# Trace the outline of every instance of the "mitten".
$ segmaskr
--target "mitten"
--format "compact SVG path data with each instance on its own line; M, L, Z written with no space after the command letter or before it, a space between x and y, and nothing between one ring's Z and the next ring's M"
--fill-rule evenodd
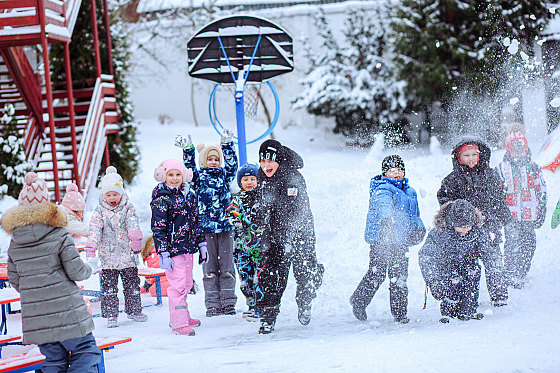
M560 204L557 204L557 205L553 213L551 221L551 227L552 229L556 229L560 222Z
M98 248L98 245L95 243L89 243L85 246L86 258L91 258L95 257L95 254Z
M131 241L131 248L134 254L137 254L141 252L142 248L142 234L140 230L139 230L134 229L129 231L128 236L128 237Z
M543 224L546 217L546 205L542 204L544 205L539 205L538 209L537 210L537 218L534 222L533 225L534 229L538 229L542 227Z
M233 139L233 132L230 130L226 128L225 127L221 134L221 143L224 144L230 143Z
M394 235L394 227L393 229L394 224L391 218L386 218L381 221L380 228L379 237L382 244L389 244L393 241Z
M426 232L424 228L419 228L412 234L407 237L407 243L413 246L418 244L422 241L424 237Z
M94 257L86 261L86 264L91 267L92 271L92 273L96 273L97 272L101 269L101 265L99 259L99 258L94 256Z
M207 263L208 261L207 242L203 242L198 245L199 247L199 264Z
M227 213L237 218L240 214L240 209L239 205L236 201L232 201L229 205L226 211L227 211Z
M159 266L161 269L168 270L173 270L173 262L170 256L169 252L163 252L159 254L160 258L159 262Z
M193 143L190 135L187 135L187 137L183 137L182 135L177 135L175 139L175 146L179 147L180 148L185 149L189 148L193 146Z

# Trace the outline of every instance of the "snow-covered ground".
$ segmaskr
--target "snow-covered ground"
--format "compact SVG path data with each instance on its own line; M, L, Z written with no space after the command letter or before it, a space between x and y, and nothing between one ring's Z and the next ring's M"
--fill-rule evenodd
M448 325L440 324L438 303L429 295L423 310L425 286L417 262L418 245L410 249L408 325L395 324L390 316L387 281L383 284L367 310L369 320L363 324L354 318L348 299L367 269L369 249L363 238L369 195L369 179L379 173L381 160L389 152L348 149L343 138L321 129L290 127L274 131L276 138L302 155L305 162L304 173L315 219L318 258L326 266L324 281L313 304L311 325L299 325L295 300L295 282L291 274L274 333L267 335L258 335L258 324L245 321L240 314L247 308L238 290L237 315L206 318L201 267L195 267L195 279L202 289L188 298L191 315L203 321L193 338L171 334L166 297L163 307L145 307L148 323L134 323L121 314L119 328L107 329L105 319L95 317L95 336L132 336L132 342L119 346L105 354L107 372L252 372L366 372L560 372L560 303L558 239L560 231L550 230L550 217L560 194L560 175L545 171L549 194L547 221L537 234L538 246L529 275L530 283L522 290L511 290L508 307L491 308L485 284L482 284L479 311L485 314L484 320L463 322L454 320ZM219 135L210 127L197 127L188 123L177 122L161 126L156 119L145 119L139 125L142 171L135 186L126 188L140 216L143 235L150 235L150 193L155 184L152 171L162 161L169 158L181 159L181 151L173 145L175 134L191 134L194 142L219 143ZM442 155L431 155L427 149L397 151L405 160L407 177L418 192L421 216L429 229L438 206L436 196L441 180L451 169L450 153L445 149ZM9 334L21 331L19 314L8 315ZM257 162L258 143L248 146L248 161ZM260 125L250 124L247 137L255 137L266 129ZM85 288L98 289L98 275L84 282ZM22 351L27 347L7 347L2 350L4 355ZM15 203L11 198L0 202L1 212ZM504 150L492 155L492 166L498 165ZM8 248L5 233L0 239L3 253ZM154 298L144 294L144 305L155 304ZM95 205L95 201L88 206L87 221ZM539 144L533 144L532 149L537 153Z

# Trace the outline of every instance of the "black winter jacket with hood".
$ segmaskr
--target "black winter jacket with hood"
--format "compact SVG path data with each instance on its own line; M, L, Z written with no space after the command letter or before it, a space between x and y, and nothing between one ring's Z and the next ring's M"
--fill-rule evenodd
M505 202L505 198L500 181L494 170L489 167L491 151L484 141L476 137L465 137L455 145L452 151L453 171L443 179L441 186L437 194L438 201L440 206L450 201L454 201L458 199L464 199L470 202L481 212L484 217L484 226L488 232L496 232L503 226L512 220L512 216ZM461 146L468 143L477 143L479 150L479 161L477 165L471 169L468 165L460 164L457 149Z
M267 259L280 260L286 255L291 255L295 251L313 251L315 243L314 221L303 175L298 170L304 166L302 157L294 151L280 144L277 158L279 165L278 169L270 178L259 168L257 176L261 203L257 212L257 224L263 231L264 249Z
M487 276L490 280L489 285L490 296L493 301L507 299L507 289L503 280L501 257L498 247L491 245L489 236L482 226L482 215L478 210L475 224L469 232L462 238L447 222L446 216L448 208L452 201L443 205L434 219L434 227L428 234L424 244L418 254L420 270L426 283L430 288L437 299L447 296L453 292L452 288L461 285L462 281L481 271L479 259L483 262Z

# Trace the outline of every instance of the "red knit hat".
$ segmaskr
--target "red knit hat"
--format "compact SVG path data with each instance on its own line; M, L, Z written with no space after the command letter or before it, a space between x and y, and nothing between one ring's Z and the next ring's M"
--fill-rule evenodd
M526 137L522 132L516 131L507 135L506 140L506 152L511 154L511 153L513 149L513 143L519 142L523 144L524 153L527 154L529 149L528 144L527 138Z
M462 161L461 156L462 152L466 150L473 149L479 151L479 149L478 144L474 143L466 143L457 148L457 153L458 159L460 164L464 164Z
M70 183L66 188L66 193L61 203L61 205L65 207L71 211L84 211L86 206L85 201L78 189L75 183Z
M22 189L18 197L19 205L30 205L37 204L49 201L48 189L45 181L39 178L35 172L28 172L25 176L25 184Z

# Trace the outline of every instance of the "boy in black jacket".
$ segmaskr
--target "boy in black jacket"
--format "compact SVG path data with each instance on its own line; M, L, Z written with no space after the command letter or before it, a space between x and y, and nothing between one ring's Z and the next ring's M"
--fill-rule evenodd
M267 140L261 144L259 152L260 166L257 176L260 187L259 192L260 205L257 212L258 226L262 228L263 248L260 274L257 282L265 295L255 304L262 318L259 333L267 334L273 331L282 295L286 287L290 266L293 266L293 272L297 283L296 300L298 307L298 318L301 324L306 325L310 322L311 301L316 297L316 291L321 284L325 267L317 261L315 250L315 237L313 217L310 207L304 178L298 170L303 167L303 160L298 154L275 140Z

